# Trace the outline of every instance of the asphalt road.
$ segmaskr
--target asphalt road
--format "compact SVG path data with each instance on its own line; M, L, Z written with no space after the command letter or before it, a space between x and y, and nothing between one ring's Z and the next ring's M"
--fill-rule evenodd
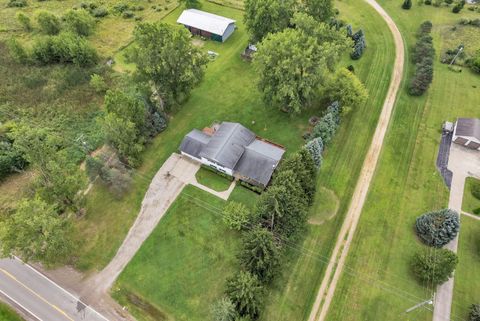
M110 321L86 305L77 298L31 267L17 259L0 259L0 293L14 303L26 313L40 321Z

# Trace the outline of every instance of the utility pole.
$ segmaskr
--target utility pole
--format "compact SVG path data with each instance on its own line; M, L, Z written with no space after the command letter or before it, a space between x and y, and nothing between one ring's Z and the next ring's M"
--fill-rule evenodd
M461 46L459 46L457 53L454 57L449 65L450 66L452 66L456 59L460 54L463 51L464 47L462 44Z
M405 313L409 313L417 309L426 305L433 305L434 300L435 296L434 294L433 298L427 300L419 303L412 307L406 310Z

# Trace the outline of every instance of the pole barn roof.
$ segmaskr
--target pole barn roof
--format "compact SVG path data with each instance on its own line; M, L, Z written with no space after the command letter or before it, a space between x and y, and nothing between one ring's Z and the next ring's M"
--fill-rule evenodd
M470 118L458 118L456 126L456 135L459 136L475 137L478 140L480 140L480 119Z
M222 36L225 32L229 25L236 22L236 21L228 18L195 9L188 9L183 11L176 23L178 23L192 27Z

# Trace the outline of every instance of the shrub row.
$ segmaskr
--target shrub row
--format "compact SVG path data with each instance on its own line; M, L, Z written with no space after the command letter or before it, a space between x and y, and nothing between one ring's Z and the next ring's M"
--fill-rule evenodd
M357 60L360 59L363 54L366 47L366 44L365 35L362 29L359 30L355 33L353 33L352 27L351 25L347 25L347 36L351 38L352 39L354 43L352 51L350 55L353 60Z
M334 102L328 107L326 112L314 127L310 135L309 140L305 146L310 153L314 161L316 167L320 169L322 162L322 155L325 145L328 145L331 140L335 134L340 122L341 105L337 102Z
M420 27L417 43L414 48L413 56L413 61L416 65L415 73L409 87L409 94L415 96L421 96L428 88L433 79L433 62L435 51L433 45L433 40L430 35L432 24L430 21L424 21Z
M225 207L223 215L224 221L231 229L242 230L243 245L239 255L240 272L227 280L225 296L215 303L212 309L213 320L235 320L239 317L255 320L259 316L262 306L264 291L278 273L282 263L282 256L287 242L294 242L302 229L305 228L308 210L308 206L312 204L315 191L315 180L317 169L310 154L305 148L284 160L276 172L272 183L260 197L252 210L247 209L245 205L239 203L231 202Z

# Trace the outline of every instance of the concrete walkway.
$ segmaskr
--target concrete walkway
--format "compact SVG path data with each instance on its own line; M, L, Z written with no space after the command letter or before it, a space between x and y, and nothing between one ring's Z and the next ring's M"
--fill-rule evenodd
M201 184L197 181L195 176L193 176L193 178L189 183L194 186L205 191L214 195L222 199L227 200L232 192L236 185L236 180L232 181L228 189L224 191L220 192L214 190L206 186Z
M450 148L450 154L448 164L448 169L453 172L449 201L449 208L462 214L462 203L466 178L470 176L476 176L480 175L480 153L465 148L453 143ZM436 292L434 306L433 321L443 321L450 320L454 285L454 276L446 282L438 286ZM444 247L457 253L459 235Z

